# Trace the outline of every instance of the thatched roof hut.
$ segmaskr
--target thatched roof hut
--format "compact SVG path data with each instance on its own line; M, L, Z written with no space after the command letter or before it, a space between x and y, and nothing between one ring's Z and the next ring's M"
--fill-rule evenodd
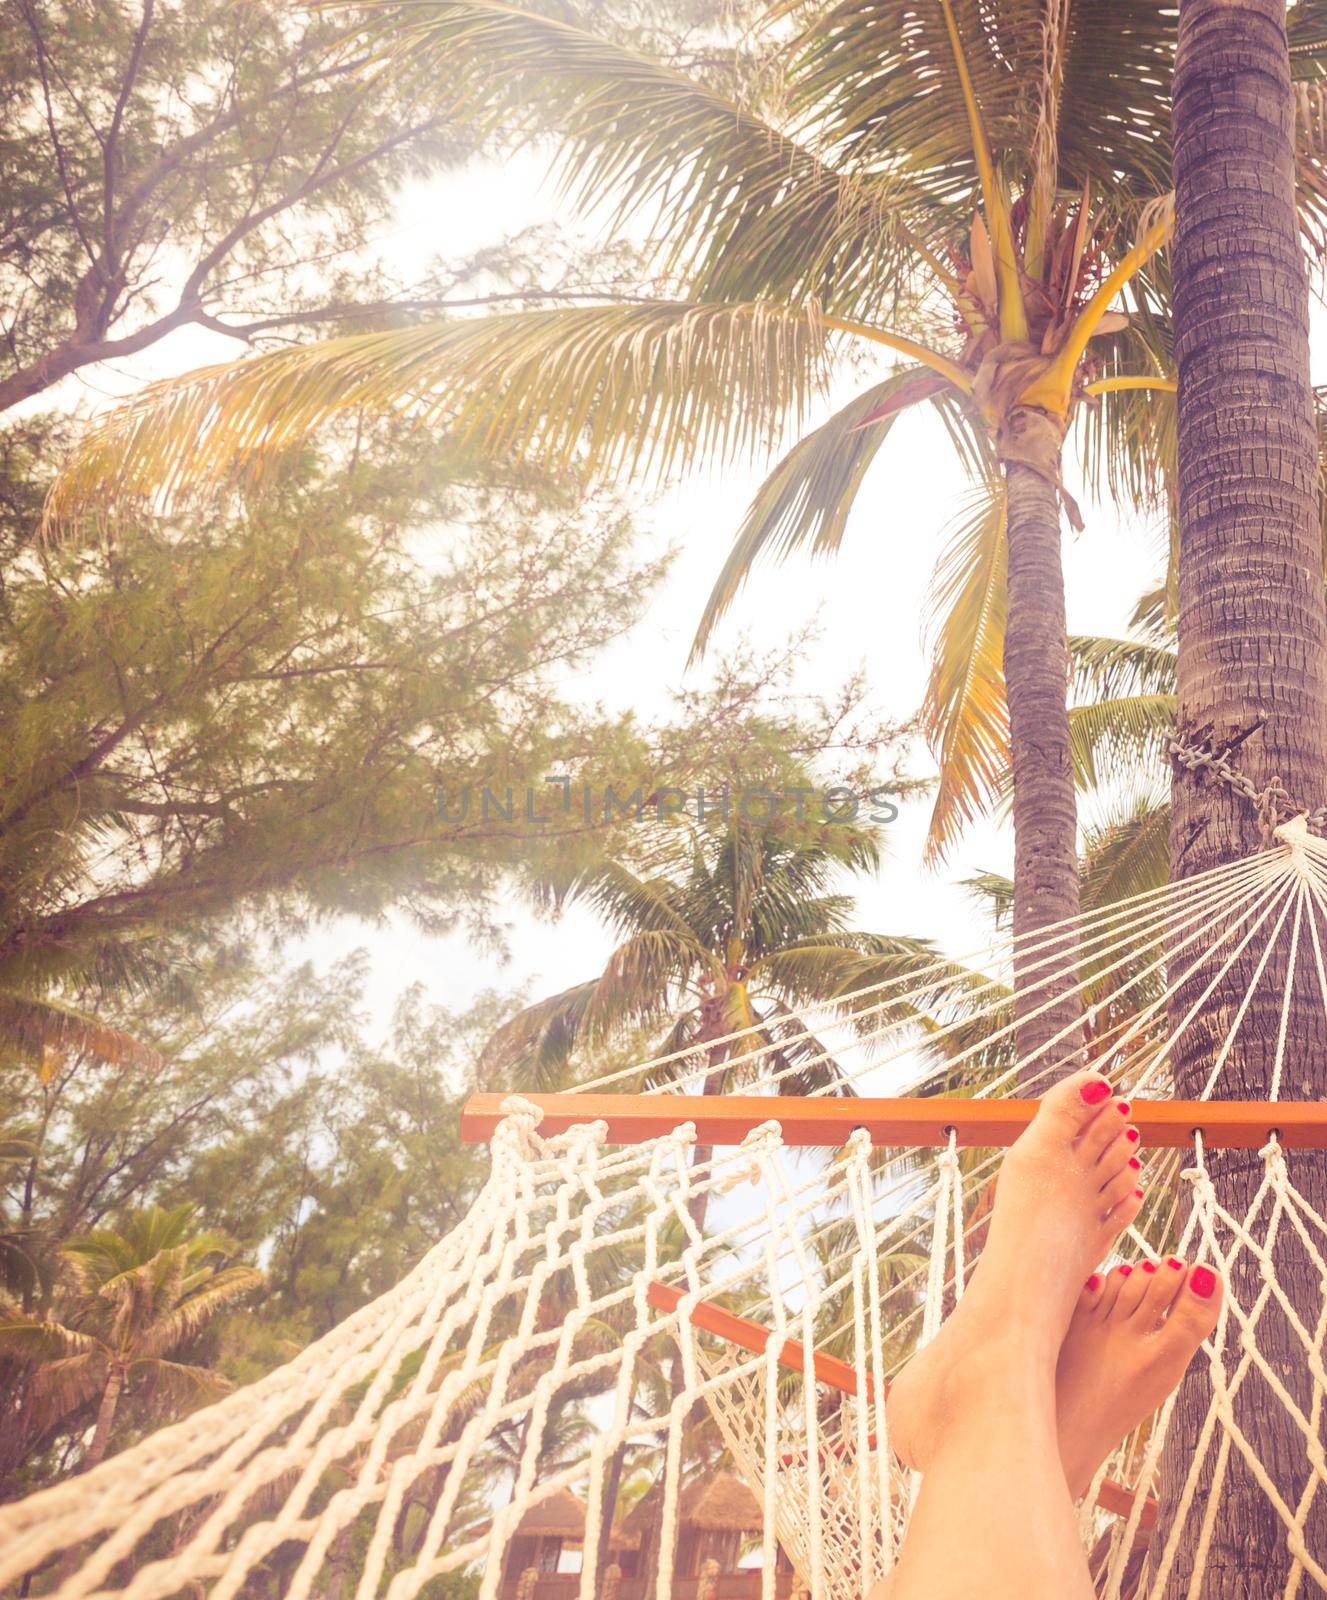
M728 1472L717 1472L698 1479L682 1489L678 1501L678 1536L673 1575L683 1577L696 1576L706 1558L718 1560L721 1572L736 1566L743 1537L763 1529L763 1513L760 1503L746 1484ZM663 1486L660 1480L647 1492L620 1524L622 1536L638 1539L643 1555L656 1549L663 1515Z
M512 1537L555 1538L566 1544L580 1544L583 1540L587 1513L585 1504L569 1489L563 1488L531 1505L521 1518Z
M703 1531L749 1533L759 1531L763 1526L763 1510L753 1493L741 1480L726 1472L719 1472L694 1482L683 1490L679 1498L678 1520Z
M564 1487L528 1507L508 1541L504 1570L507 1581L514 1581L526 1570L532 1567L545 1574L556 1571L563 1546L580 1546L584 1539L587 1506L573 1493Z
M681 1490L678 1502L678 1525L688 1525L705 1532L734 1532L740 1534L756 1532L763 1527L763 1511L754 1494L740 1479L727 1472L717 1472L695 1480ZM661 1519L663 1507L663 1482L659 1479L621 1521L623 1535L639 1535Z

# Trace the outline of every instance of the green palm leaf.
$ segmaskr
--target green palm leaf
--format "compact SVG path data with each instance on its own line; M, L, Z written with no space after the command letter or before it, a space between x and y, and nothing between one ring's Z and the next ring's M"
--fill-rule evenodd
M786 421L796 422L827 377L827 330L814 312L768 306L650 302L456 319L341 338L210 367L157 385L97 422L53 496L49 514L57 524L76 506L160 494L180 498L215 485L239 463L255 478L282 452L339 414L406 411L449 427L455 437L493 457L533 454L552 472L580 465L592 478L650 469L660 474L704 456L723 461L772 446Z
M789 79L790 100L833 158L858 169L924 174L937 201L968 203L979 185L941 0L841 0L823 10L797 41ZM1144 0L1066 0L1061 105L1070 109L1056 120L1062 187L1077 191L1087 176L1109 189L1126 182L1148 196L1169 188L1169 114L1166 96L1139 92L1139 83L1168 82L1173 51L1173 17ZM1031 151L1036 134L1045 50L1045 0L1010 0L993 7L976 0L950 0L964 58L991 142L996 149Z
M925 850L928 860L940 860L967 824L1003 792L1009 761L1009 733L1003 669L1003 643L1007 601L1006 586L1005 501L1002 483L992 479L972 496L940 558L930 601L937 621L931 671L922 710L922 725L941 771Z
M761 560L779 561L804 548L817 556L831 556L841 545L849 515L863 479L898 416L911 405L936 397L949 388L941 377L922 368L909 367L864 392L796 444L762 484L746 514L702 615L692 653L693 659L703 651L715 627Z
M1070 635L1068 643L1074 674L1074 694L1079 699L1107 699L1129 695L1174 695L1176 686L1176 656L1173 647L1148 641L1095 636Z
M743 301L775 294L793 303L820 297L830 308L863 315L880 308L908 255L906 236L897 225L900 201L919 206L920 194L877 176L846 178L751 109L655 61L553 17L485 0L373 0L355 7L383 71L404 86L420 83L433 93L440 78L451 87L448 116L532 138L556 132L564 186L575 203L609 209L609 227L644 223L668 274L683 272L695 295Z
M112 1065L132 1065L147 1071L158 1070L164 1063L159 1052L126 1032L103 1024L91 1014L52 1000L0 991L0 1036L24 1054L42 1063L50 1052L58 1054L82 1054Z
M1173 732L1176 710L1176 654L1169 645L1128 639L1075 636L1068 641L1074 672L1074 697L1077 703L1069 709L1071 749L1077 783L1086 789L1125 777L1157 774L1166 738Z
M1169 866L1168 855L1170 812L1168 800L1155 793L1146 793L1123 802L1105 822L1087 831L1082 868L1082 902L1085 909L1103 907L1162 886L1168 881Z
M1071 754L1078 786L1092 788L1144 771L1157 772L1165 740L1174 731L1176 702L1174 695L1132 695L1069 709Z

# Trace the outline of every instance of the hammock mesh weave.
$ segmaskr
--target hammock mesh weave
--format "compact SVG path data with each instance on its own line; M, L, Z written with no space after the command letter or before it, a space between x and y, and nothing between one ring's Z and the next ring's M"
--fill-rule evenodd
M84 1596L325 1596L408 1600L447 1574L476 1575L480 1600L512 1592L512 1536L531 1509L571 1489L586 1507L581 1576L559 1592L586 1600L615 1586L624 1544L605 1523L606 1488L634 1474L655 1479L634 1591L668 1600L696 1428L719 1438L760 1511L749 1536L765 1553L753 1590L772 1600L779 1582L822 1597L865 1596L896 1560L916 1485L889 1451L884 1397L890 1374L952 1311L977 1260L999 1150L972 1148L955 1133L933 1150L875 1148L860 1128L832 1152L787 1149L773 1097L767 1122L705 1159L688 1122L638 1144L614 1145L602 1120L541 1134L539 1107L513 1096L491 1141L491 1175L468 1215L400 1284L278 1370L80 1475L0 1510L0 1592ZM1303 1193L1269 1106L1266 1137L1233 1215L1201 1132L1182 1149L1144 1149L1148 1200L1119 1253L1173 1251L1223 1271L1232 1290L1197 1366L1207 1412L1178 1467L1160 1471L1175 1400L1126 1442L1082 1502L1082 1527L1102 1597L1199 1595L1235 1484L1274 1520L1287 1596L1327 1590L1324 1326L1327 1321L1327 1223ZM1018 951L1020 985L1065 968L1082 997L1089 1041L1084 1058L1139 1104L1171 1095L1170 1063L1179 1038L1199 1015L1212 1038L1212 995L1227 987L1203 1098L1223 1098L1223 1071L1260 986L1278 985L1269 1014L1282 1020L1265 1099L1295 1094L1292 990L1327 1008L1327 845L1292 823L1259 855L1080 918ZM923 965L812 1015L801 1036L728 1041L730 1081L773 1096L786 1076L828 1059L869 1094L960 1092L980 1100L1034 1092L1041 1061L1014 1058L1009 947L972 966L960 991ZM654 1084L662 1111L703 1081L711 1057L681 1053L619 1080ZM570 1399L595 1424L592 1441L548 1462L551 1422ZM1252 1410L1277 1439L1276 1460L1263 1461L1248 1422ZM1277 1277L1288 1250L1300 1266L1293 1300ZM1232 972L1247 978L1242 1001L1228 1004Z

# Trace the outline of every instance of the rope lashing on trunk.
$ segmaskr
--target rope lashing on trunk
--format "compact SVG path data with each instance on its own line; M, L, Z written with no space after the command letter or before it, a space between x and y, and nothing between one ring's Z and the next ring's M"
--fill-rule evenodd
M1211 774L1249 802L1254 807L1264 848L1270 848L1274 842L1277 826L1296 816L1302 817L1309 828L1320 830L1327 826L1327 804L1311 809L1297 806L1283 785L1279 775L1272 776L1261 790L1230 758L1232 751L1262 725L1261 721L1245 729L1238 738L1214 750L1209 744L1192 744L1173 736L1166 741L1165 753L1173 764L1188 771L1203 770Z
M1082 1536L1105 1566L1101 1600L1163 1600L1178 1575L1190 1600L1232 1529L1229 1494L1258 1495L1274 1540L1266 1558L1288 1597L1327 1591L1327 1554L1315 1537L1326 1508L1327 1220L1296 1185L1291 1147L1327 1144L1327 1107L1282 1100L1294 1082L1294 1005L1327 1008L1327 844L1297 818L1277 825L1272 848L953 961L914 953L858 990L793 1017L599 1075L581 1085L579 1118L559 1125L537 1100L508 1097L491 1132L491 1174L466 1215L399 1284L277 1370L69 1479L0 1509L0 1593L80 1597L409 1600L453 1574L490 1600L523 1582L539 1508L570 1491L585 1510L580 1573L558 1592L596 1600L596 1576L616 1562L626 1600L690 1595L695 1578L675 1574L698 1481L721 1446L750 1495L733 1514L764 1547L761 1600L775 1600L777 1546L816 1600L860 1600L897 1559L918 1485L890 1452L885 1398L892 1373L941 1326L980 1267L992 1176L1032 1107L1009 1097L1054 1072L1059 1035L1020 1058L1014 1042L1014 968L1033 1016L1076 992L1089 1062L1134 1102L1148 1200L1119 1250L1212 1263L1230 1285L1218 1325L1197 1359L1208 1408L1168 1496L1158 1478L1174 1400L1116 1450L1082 1500ZM1229 1105L1225 1070L1244 1032L1271 1019L1266 1104ZM1200 1098L1172 1104L1170 1059L1200 1017L1208 1039L1219 1024ZM1211 1150L1245 1148L1259 1178L1248 1206L1235 1207L1208 1170ZM613 1486L648 1474L655 1486L630 1516L615 1513ZM588 1422L587 1441L566 1454L550 1447L568 1410ZM721 1045L728 1074L723 1096L701 1094ZM1256 1447L1253 1418L1277 1423L1274 1461ZM725 1145L724 1120L764 1107ZM814 1094L778 1097L791 1074ZM1224 988L1238 972L1243 998L1231 1009ZM819 1161L792 1145L824 1144Z

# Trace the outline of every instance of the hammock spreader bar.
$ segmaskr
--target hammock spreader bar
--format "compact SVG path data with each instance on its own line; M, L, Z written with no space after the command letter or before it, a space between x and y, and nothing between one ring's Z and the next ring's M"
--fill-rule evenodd
M767 1350L772 1330L707 1301L697 1301L684 1314L692 1325L751 1353L762 1356ZM859 1393L858 1374L851 1364L822 1352L812 1352L811 1358L815 1380L854 1397ZM1101 1507L1125 1519L1134 1510L1135 1493L1109 1477L1099 1485L1096 1502ZM658 1311L675 1312L684 1298L684 1290L652 1280L646 1291L647 1302ZM801 1341L786 1339L775 1357L783 1367L806 1373L806 1347ZM1158 1516L1155 1497L1146 1496L1139 1520L1142 1531L1151 1530ZM868 1397L874 1389L868 1374L863 1378Z
M716 1146L737 1145L759 1126L777 1120L786 1147L839 1147L859 1128L867 1130L875 1147L944 1148L953 1132L960 1147L1009 1146L1028 1124L1039 1103L1036 1099L941 1097L878 1098L852 1097L562 1093L521 1096L543 1113L538 1129L543 1136L564 1133L579 1125L604 1121L609 1144L638 1144L671 1133L684 1124L694 1123L698 1143ZM1134 1100L1130 1115L1148 1148L1189 1148L1199 1132L1208 1148L1262 1149L1274 1135L1285 1149L1327 1149L1327 1101ZM468 1098L461 1119L461 1137L467 1143L488 1143L503 1117L511 1096L481 1092Z

